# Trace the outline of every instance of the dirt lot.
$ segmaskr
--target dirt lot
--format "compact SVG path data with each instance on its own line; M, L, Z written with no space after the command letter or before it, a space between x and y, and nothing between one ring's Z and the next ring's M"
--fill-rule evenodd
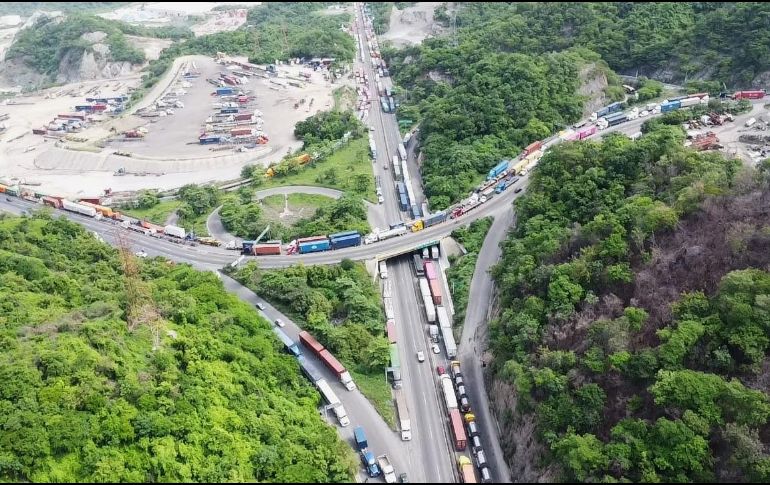
M319 111L332 109L332 92L340 83L331 84L324 80L321 72L314 72L303 88L270 86L263 78L253 77L244 87L257 97L255 108L263 112L263 129L271 141L260 150L244 153L212 152L206 147L185 144L195 141L205 118L213 112L211 92L215 89L205 79L208 73L215 73L224 68L206 57L195 61L203 74L181 98L185 105L173 115L152 123L145 119L128 115L91 128L75 136L87 136L89 145L109 134L109 127L113 125L121 131L145 124L149 131L146 140L121 144L120 150L136 153L135 157L128 158L114 155L115 147L102 149L80 145L78 151L53 146L56 142L31 133L31 129L48 122L58 113L70 111L83 99L62 95L47 100L45 94L64 93L81 85L80 93L95 85L114 87L120 81L122 93L129 86L138 84L138 75L130 79L88 82L51 89L36 95L16 99L17 105L0 106L0 113L8 113L11 128L0 139L0 174L41 183L43 190L64 194L95 193L109 187L116 191L146 188L168 189L191 183L199 183L237 178L243 165L250 163L268 164L301 145L293 136L294 125ZM279 67L279 78L287 75L297 77L304 67L287 65ZM149 177L130 175L115 178L112 173L121 167L130 172L148 173ZM303 98L307 100L298 110L292 106ZM147 96L152 101L159 92L154 92ZM100 95L112 95L105 88Z

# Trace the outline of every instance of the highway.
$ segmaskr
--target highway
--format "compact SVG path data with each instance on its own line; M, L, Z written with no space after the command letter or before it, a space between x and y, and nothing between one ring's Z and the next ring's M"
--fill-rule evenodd
M391 281L403 388L409 411L413 437L407 445L411 461L409 466L410 480L418 482L451 483L456 482L445 422L442 399L438 393L433 362L427 332L427 323L419 306L416 294L417 283L408 258L389 261L389 277ZM369 107L369 125L373 127L377 154L373 168L375 176L380 176L383 192L385 216L389 224L408 219L408 215L402 216L398 206L392 168L387 170L401 140L395 115L382 112L378 96L375 73L366 41L366 27L361 4L356 4L357 31L363 44L361 64L369 79L368 88L372 101ZM383 245L383 250L400 246L406 250L414 248L417 239L433 238L432 232L423 234L415 233L379 243ZM416 355L419 350L425 351L426 359L423 363L418 362ZM452 230L448 227L442 235L446 235ZM391 246L384 246L392 240Z

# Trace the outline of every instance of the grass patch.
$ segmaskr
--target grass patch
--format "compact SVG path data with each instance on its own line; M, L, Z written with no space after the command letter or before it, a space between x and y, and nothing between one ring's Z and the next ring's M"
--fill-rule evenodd
M367 200L373 203L377 201L371 160L369 154L368 139L364 137L352 141L346 146L342 148L322 161L316 162L303 168L299 173L267 179L256 188L260 190L266 188L299 185L319 186L332 188L360 195ZM358 190L364 187L357 184L357 176L366 177L367 182L365 190Z
M334 90L333 93L334 104L333 111L345 111L354 109L357 97L356 90L348 86L344 86Z
M466 254L458 257L450 256L450 267L446 273L448 280L455 311L453 319L454 335L459 338L462 332L469 297L470 287L479 252L487 233L493 222L493 217L487 217L473 222L466 228L461 228L452 232L452 237L468 251Z
M390 386L386 379L384 374L380 375L362 374L349 368L348 369L354 381L360 390L374 406L377 411L384 419L391 429L397 431L395 408L393 404L393 399Z
M165 224L165 222L168 216L182 205L182 201L174 199L176 200L170 200L162 201L158 204L150 208L144 209L121 209L121 212L138 219L146 219L156 224L161 225Z
M261 200L263 211L266 221L277 222L287 226L291 226L295 224L298 219L312 217L321 206L328 204L334 199L321 195L313 194L288 194L288 208L292 215L282 218L280 216L283 212L286 206L286 200L284 195L275 195L266 197Z

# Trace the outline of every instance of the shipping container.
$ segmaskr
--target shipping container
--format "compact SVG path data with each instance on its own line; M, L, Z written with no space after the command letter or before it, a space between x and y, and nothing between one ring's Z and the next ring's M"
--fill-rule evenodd
M437 280L437 274L435 268L435 264L431 261L427 260L423 262L423 266L426 278L430 281L431 280Z
M322 350L324 350L324 346L320 343L310 334L306 331L300 331L299 336L300 342L310 349L314 354L319 355Z
M310 361L306 359L304 355L301 355L297 358L303 373L311 382L315 383L320 380L323 379L323 375L321 371L315 364Z
M458 466L460 473L462 483L477 483L474 471L473 465L469 458L463 455L459 457Z
M259 256L262 255L281 255L281 242L280 241L276 242L271 242L259 244L254 244L252 247L252 254Z
M543 145L542 141L536 141L527 146L523 151L521 155L522 158L527 156L543 147Z
M299 243L299 252L302 254L325 251L330 249L330 243L328 239L324 237L322 240L303 242Z
M578 140L582 140L589 137L597 132L597 128L594 124L594 126L589 127L579 131L577 134L577 138Z
M455 449L458 451L465 451L467 444L467 439L459 409L451 409L449 412L450 423L455 444Z
M97 211L92 207L72 202L63 198L62 203L63 209L91 217L96 217ZM6 190L6 194L10 192L10 188Z
M447 312L446 307L440 305L436 306L436 310L438 322L440 327L446 327L451 328L451 321L449 317Z
M398 154L401 160L406 161L407 159L407 153L403 143L399 142L397 146Z
M447 214L446 211L440 211L426 217L423 222L425 228L444 222L447 218Z
M766 95L765 91L761 90L756 90L752 91L739 91L734 94L733 98L738 100L743 99L762 99Z
M444 343L445 349L447 353L447 357L451 359L456 357L457 353L457 348L455 340L452 331L451 327L440 327L440 329Z
M420 277L424 276L423 260L422 259L421 255L417 254L413 254L413 263L415 271L416 276Z
M347 231L345 232L336 233L328 236L330 244L333 249L339 249L341 248L357 246L361 244L361 235L356 231Z
M442 297L439 281L435 279L433 280L429 280L429 285L431 292L432 299L435 305L442 305Z
M335 373L346 388L351 391L355 389L356 387L349 373L343 365L326 349L325 349L318 353L318 357L322 360L327 367Z
M184 239L187 234L183 228L177 226L171 225L165 225L163 232L168 235L182 239Z
M44 196L42 199L43 204L52 207L59 209L61 209L62 208L62 204L61 200L52 197ZM4 188L0 190L0 192L5 192Z
M97 212L102 214L102 216L113 219L117 217L117 213L110 208L103 206L97 204L87 200L81 199L79 203L86 206L93 207Z
M487 180L491 180L495 178L507 170L509 164L509 160L504 160L500 162L488 172Z
M395 322L394 320L388 320L386 323L386 332L389 343L396 343L397 341Z
M448 411L455 410L458 406L451 377L450 379L447 374L443 374L440 379L443 392L444 396L444 401Z
M430 294L426 295L421 295L426 312L426 316L429 324L434 324L436 321L436 307L432 298Z
M660 104L661 113L669 112L677 109L681 107L681 102L677 100L678 101L674 101Z

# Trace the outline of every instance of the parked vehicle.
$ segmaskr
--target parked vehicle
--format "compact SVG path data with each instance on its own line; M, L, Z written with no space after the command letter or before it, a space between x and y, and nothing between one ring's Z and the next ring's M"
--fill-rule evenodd
M332 409L339 422L342 427L348 426L350 422L345 409L331 387L325 379L320 379L316 384L321 395Z
M377 457L377 462L381 471L384 476L386 483L396 483L397 480L394 469L387 455L384 454Z
M300 331L299 336L300 342L310 349L324 364L338 376L342 384L350 391L357 388L349 373L342 364L311 335L306 331Z

